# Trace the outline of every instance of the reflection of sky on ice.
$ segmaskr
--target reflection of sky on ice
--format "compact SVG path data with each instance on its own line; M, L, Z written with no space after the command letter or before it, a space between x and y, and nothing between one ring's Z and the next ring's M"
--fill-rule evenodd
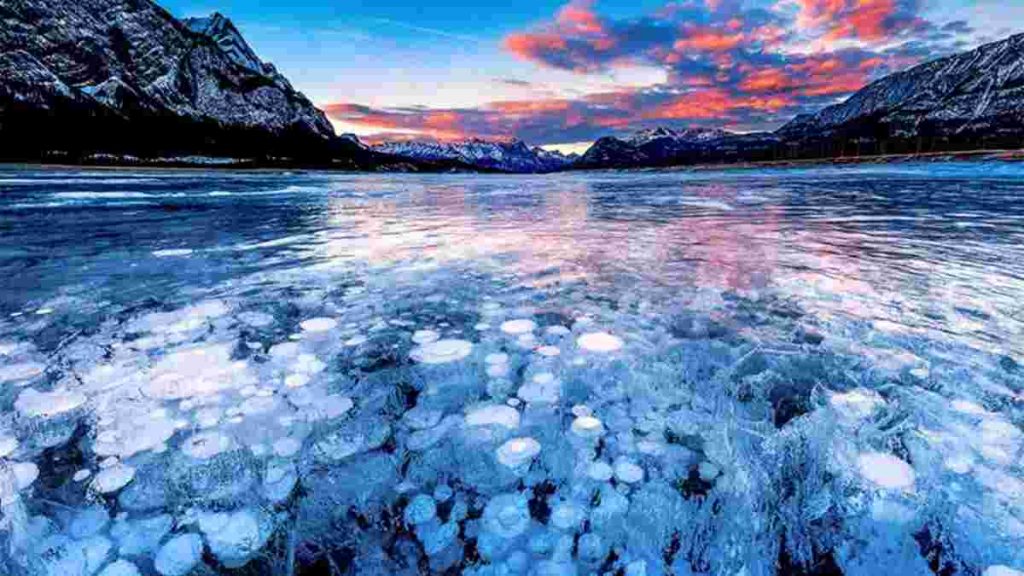
M776 573L798 565L837 566L848 574L927 574L935 564L979 572L999 564L1023 569L1024 497L1020 296L1024 291L1020 189L1012 175L983 166L953 167L776 172L593 174L540 177L396 176L158 173L135 179L111 173L16 172L2 181L6 233L0 241L0 435L1 565L15 574L186 573L201 561L216 570L245 566L282 574L289 559L308 569L339 561L358 573L394 573L423 566L477 573Z

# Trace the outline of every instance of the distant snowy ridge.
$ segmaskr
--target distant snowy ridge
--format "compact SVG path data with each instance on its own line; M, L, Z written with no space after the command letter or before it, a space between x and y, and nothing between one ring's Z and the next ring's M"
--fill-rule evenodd
M530 147L520 140L497 142L473 139L460 142L418 141L388 142L373 147L377 152L419 160L435 161L444 160L461 162L482 169L521 173L538 173L555 171L566 168L574 161L575 157L563 155L559 152Z
M1010 132L1020 134L1024 123L1024 34L1019 34L1001 41L985 45L971 51L924 63L873 82L842 103L828 107L815 114L799 116L779 130L779 134L792 139L810 135L828 135L858 122L867 122L891 128L892 135L915 136L924 134L953 135L972 132L996 134Z

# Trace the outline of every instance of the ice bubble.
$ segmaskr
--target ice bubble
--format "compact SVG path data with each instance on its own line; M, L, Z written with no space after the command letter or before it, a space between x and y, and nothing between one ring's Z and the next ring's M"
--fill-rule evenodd
M1024 571L1011 568L1004 565L995 565L989 567L983 572L982 576L1024 576Z
M473 344L467 341L452 339L440 340L418 346L411 351L410 356L415 361L426 364L438 364L451 362L461 360L469 356L473 348Z
M527 499L525 495L517 493L497 495L489 501L485 508L482 518L485 530L502 538L513 538L525 533L530 524L530 518Z
M327 420L339 418L345 415L354 407L354 403L352 399L348 397L339 395L329 395L317 401L316 404L306 409L307 413L307 417L310 421Z
M237 318L242 322L250 326L257 328L264 328L274 324L274 317L271 315L266 313L254 311L240 313Z
M19 443L16 437L10 436L0 436L0 458L7 458L18 449Z
M501 324L500 329L502 332L510 335L520 335L529 333L536 329L537 324L533 321L528 319L516 319L506 321Z
M592 352L601 353L609 353L621 349L624 343L620 338L604 332L585 333L577 339L577 344L581 349Z
M189 256L193 254L193 249L165 249L163 250L157 250L152 252L153 256L158 258L179 257Z
M447 435L449 431L460 423L463 419L454 415L452 415L442 420L439 424L429 429L419 430L411 434L408 439L406 446L409 450L418 452L426 450L432 447L438 443Z
M538 403L553 404L559 401L561 393L561 383L549 373L536 374L533 379L528 383L520 387L517 394L519 398L528 403Z
M326 369L326 364L321 361L315 356L311 354L299 354L293 367L296 372L311 375L317 374Z
M586 473L588 477L594 480L602 482L610 480L614 476L614 471L611 465L603 461L594 461L587 468Z
M43 374L45 370L45 365L34 362L23 363L0 366L0 383L21 382L29 380Z
M197 434L187 439L182 443L181 450L186 455L199 460L207 460L227 451L233 447L233 442L230 437L217 431L210 431Z
M634 484L642 481L644 477L644 470L639 466L625 459L620 459L616 461L614 468L614 475L619 481L628 484Z
M433 520L436 516L436 504L432 497L424 494L420 494L413 498L406 507L404 513L404 519L406 524L414 526L424 524Z
M884 406L885 402L878 393L867 389L859 388L846 393L839 393L831 395L829 402L843 418L850 420L863 420L873 415L879 407Z
M607 554L607 547L600 535L596 534L592 532L588 532L579 538L578 547L578 553L580 558L585 561L593 563L604 559Z
M352 347L358 346L364 343L368 340L366 336L361 335L357 335L350 338L344 342L345 346Z
M269 528L253 510L244 509L233 513L200 513L198 520L199 528L204 534L213 555L227 568L238 568L245 565L263 547L270 535Z
M564 326L558 325L554 325L546 328L545 333L553 336L560 337L565 336L571 333L570 329Z
M285 378L284 383L287 388L299 388L307 385L310 380L310 376L303 374L290 374Z
M490 324L484 323L478 323L474 325L474 329L477 331L485 331L489 329L490 329Z
M527 437L510 439L497 449L497 460L503 465L514 469L522 467L532 461L541 452L541 445L537 440Z
M314 334L327 332L336 328L338 324L337 320L332 318L322 317L320 318L314 318L306 320L300 323L300 327L304 332Z
M402 418L403 422L411 428L415 430L421 430L431 428L437 425L440 421L443 415L443 411L428 408L422 405L418 405L405 412Z
M294 465L287 463L277 462L269 464L266 473L263 484L263 492L265 497L272 503L280 503L284 501L289 497L298 481L298 475Z
M101 494L107 494L115 492L121 489L131 482L134 478L136 473L133 467L123 464L116 464L100 471L94 478L91 484L92 489Z
M293 456L301 450L302 446L302 441L296 438L286 437L275 441L272 446L274 454L279 457L286 458Z
M501 378L505 376L509 373L509 366L506 364L489 364L486 368L486 373L489 377L494 378Z
M911 466L902 460L890 454L880 453L863 453L858 458L858 467L862 476L873 483L885 489L907 489L913 487L915 480L915 472Z
M647 576L648 573L646 560L636 560L627 564L625 568L625 576Z
M518 428L520 421L520 415L514 408L504 405L485 405L470 411L466 416L465 421L468 426L502 426L509 429L514 429Z
M556 346L543 346L538 348L537 348L536 352L541 356L550 357L560 356L560 349Z
M592 415L592 410L587 406L582 404L578 404L571 407L571 412L574 416L579 417L584 417Z
M237 362L231 359L232 346L228 344L199 346L174 352L161 359L153 369L153 373L141 390L148 396L156 399L177 400L200 396L210 396L229 389L240 389L256 382L246 362Z
M537 342L535 336L531 333L527 333L518 336L516 340L518 345L522 348L526 349L531 348L535 346Z
M26 489L32 485L39 476L40 471L36 464L29 462L15 462L10 464L14 477L14 481L15 489L19 491Z
M439 484L435 489L433 493L433 497L436 501L441 502L445 502L451 498L455 494L452 488L446 484Z
M104 568L99 574L98 576L141 576L141 573L134 563L123 559L119 559Z
M561 502L556 504L551 513L550 521L553 526L561 530L574 530L578 528L584 518L584 513L580 508L571 502Z
M438 340L440 336L436 331L430 330L417 330L412 337L412 341L417 344L426 344L434 342Z
M154 560L154 566L157 572L163 576L187 576L200 561L203 549L202 538L196 534L184 534L171 539L160 548Z
M91 470L87 469L81 469L74 473L72 478L74 482L78 482L79 483L84 481L89 478L92 474Z
M39 392L31 388L27 388L19 395L14 405L16 410L23 416L31 418L41 417L50 418L76 409L86 402L86 398L83 394L61 390L49 392Z
M55 309L49 308L40 308L35 311L36 316L37 315L48 315L53 313Z
M509 406L514 408L520 406L523 402L518 398L513 397L506 400L506 404Z
M721 469L715 464L709 461L704 461L699 464L698 471L701 479L707 482L711 482L721 474Z
M110 520L109 514L103 506L93 506L80 511L73 519L68 527L68 531L71 536L76 539L82 539L90 537L100 533L105 529Z
M505 353L490 353L484 358L484 362L489 365L506 365L509 361L509 355Z
M581 438L596 438L602 435L604 431L604 426L600 420L591 416L580 416L575 419L571 426L572 433Z

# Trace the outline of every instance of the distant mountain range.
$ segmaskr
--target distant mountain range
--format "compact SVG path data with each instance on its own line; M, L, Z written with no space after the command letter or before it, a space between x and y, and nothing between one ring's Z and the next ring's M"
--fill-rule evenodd
M922 64L871 83L842 103L794 119L775 132L741 134L709 129L646 129L628 137L601 137L583 156L567 156L526 145L522 141L396 142L367 147L352 135L336 136L325 114L300 93L269 63L262 62L231 22L221 15L178 20L150 0L5 0L0 7L0 159L88 162L90 158L166 157L202 155L364 170L473 170L534 173L569 169L622 168L865 155L1024 147L1024 34L968 52Z
M417 160L436 161L457 161L483 169L517 173L541 173L562 170L572 165L577 159L575 155L566 156L554 151L549 151L538 147L532 148L519 140L512 140L505 142L492 142L476 139L459 142L414 141L384 143L372 148L379 152Z

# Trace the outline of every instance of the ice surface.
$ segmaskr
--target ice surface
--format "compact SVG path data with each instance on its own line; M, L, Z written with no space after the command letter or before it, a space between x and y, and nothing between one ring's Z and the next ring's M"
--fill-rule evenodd
M513 239L449 242L452 204L427 202L438 226L394 234L377 220L350 220L379 191L319 200L294 226L329 206L323 229L274 244L284 233L256 230L223 246L175 228L181 237L118 253L117 294L88 279L57 294L30 294L0 318L0 574L288 574L328 570L356 574L814 574L1018 574L1024 564L1024 455L1022 358L1007 336L1024 334L994 301L965 305L915 292L883 291L894 270L871 270L860 247L854 267L840 255L845 235L819 250L796 250L803 237L760 225L789 214L761 212L734 238L717 226L656 227L618 218L627 207L601 183L579 210L595 228L537 228L519 218L509 221L488 195L471 197L473 210L508 226ZM642 211L671 216L680 187L668 184ZM592 246L529 240L565 233L602 236ZM204 258L152 259L153 249L185 245ZM621 234L645 249L594 252ZM873 224L853 219L817 228L811 236ZM828 278L808 273L808 258L828 256ZM782 236L770 251L747 256L747 245ZM205 187L197 202L236 202L247 194L210 198ZM451 190L426 187L415 193L450 200ZM1005 277L990 292L1020 290ZM786 275L760 263L784 259Z

